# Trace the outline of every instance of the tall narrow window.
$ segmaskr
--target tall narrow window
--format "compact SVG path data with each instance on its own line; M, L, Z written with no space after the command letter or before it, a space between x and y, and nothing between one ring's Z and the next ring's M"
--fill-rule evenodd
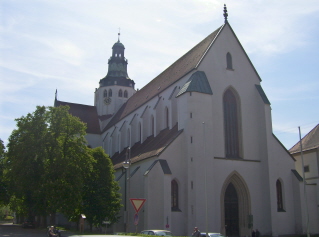
M120 134L118 134L118 149L117 149L119 153L121 150L121 145L120 138Z
M106 97L107 97L107 90L104 90L103 96Z
M280 180L278 179L276 182L277 199L277 211L284 211L283 204L282 189L282 185Z
M128 93L126 89L124 92L124 98L128 98Z
M226 56L227 69L233 69L232 61L232 57L230 53L228 52L226 55Z
M224 120L225 142L225 154L227 158L240 158L240 151L239 130L239 107L235 96L233 92L229 89L225 92L223 100L224 108Z
M154 135L154 127L155 129L154 122L154 117L152 114L151 119L151 135Z
M130 140L131 136L130 129L127 129L127 147L130 147Z
M118 93L118 96L121 97L123 96L123 93L121 89L120 89Z
M172 180L171 183L171 210L174 211L179 211L178 196L178 182L177 184L176 180Z
M169 111L167 107L166 108L166 128L169 128Z
M112 97L112 90L110 88L108 92L109 93L109 97Z
M111 156L112 156L112 139L109 140L108 154Z
M142 130L141 123L139 123L139 132L138 130L139 134L138 132L139 136L139 140L142 144Z

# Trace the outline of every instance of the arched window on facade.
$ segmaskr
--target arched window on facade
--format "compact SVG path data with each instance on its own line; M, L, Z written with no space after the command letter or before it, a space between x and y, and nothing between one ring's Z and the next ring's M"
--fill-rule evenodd
M227 69L233 69L232 61L232 57L230 53L228 52L226 55L226 56Z
M121 89L120 89L118 93L118 96L121 97L123 96L123 93Z
M278 212L283 211L284 211L283 202L282 188L282 184L280 180L279 179L276 181L276 185L277 201L277 210Z
M107 97L107 90L104 90L103 95L105 97Z
M131 135L129 127L127 130L127 147L130 147L130 141Z
M112 139L109 140L108 153L111 157L112 155Z
M154 117L155 116L151 115L151 135L154 135L155 134L154 131L155 128Z
M128 98L128 93L126 89L124 92L124 98Z
M239 117L240 113L239 108L239 104L237 100L235 95L231 89L228 89L224 94L223 100L224 112L224 123L225 145L225 152L226 158L241 158L240 149L240 125L239 121L240 121Z
M120 134L118 134L118 141L117 145L118 145L117 151L120 152L121 150L121 143Z
M112 98L112 90L110 88L108 92L110 98L111 96Z
M165 128L169 128L169 110L166 106L165 112L166 116L165 120L166 124L165 123Z
M172 180L171 183L171 210L174 211L180 211L179 207L178 196L178 184L176 180Z
M140 122L139 121L138 130L138 139L142 144L142 127Z

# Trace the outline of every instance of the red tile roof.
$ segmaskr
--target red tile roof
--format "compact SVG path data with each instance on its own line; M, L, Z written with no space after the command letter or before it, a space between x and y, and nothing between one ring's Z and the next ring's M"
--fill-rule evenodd
M100 129L98 117L96 107L94 106L85 105L66 102L55 100L55 102L54 106L57 107L61 105L64 106L66 105L70 107L69 113L77 117L83 122L87 124L87 128L86 132L92 134L100 134Z

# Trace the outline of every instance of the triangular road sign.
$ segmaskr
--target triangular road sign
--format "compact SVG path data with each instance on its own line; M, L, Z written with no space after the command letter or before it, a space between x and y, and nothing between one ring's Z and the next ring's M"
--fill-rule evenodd
M142 207L146 200L147 199L130 199L131 202L137 214L139 211Z

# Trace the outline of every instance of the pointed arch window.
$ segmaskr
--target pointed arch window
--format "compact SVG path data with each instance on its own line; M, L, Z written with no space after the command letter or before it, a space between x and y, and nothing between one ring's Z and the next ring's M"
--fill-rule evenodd
M230 53L228 52L226 55L226 56L227 69L233 69L232 61L232 57Z
M277 201L277 211L280 212L284 211L283 202L282 184L280 180L279 179L276 181L276 185Z
M118 93L118 96L121 97L123 96L123 93L121 89L120 89Z
M166 120L165 128L169 128L169 111L167 107L166 106L165 113L166 111L166 115L165 122Z
M124 92L124 98L128 98L128 93L126 89Z
M130 129L127 129L127 147L130 147L130 138L131 136Z
M138 138L141 143L142 143L142 127L140 121L139 124L139 129L138 133L139 137Z
M239 123L239 105L235 95L230 88L224 94L223 100L224 110L224 122L225 144L225 152L226 158L241 158L240 155L240 143L241 145L239 130L240 130Z
M107 97L107 90L105 89L103 93L103 96L106 97Z
M118 149L117 149L119 153L121 150L121 141L120 134L118 134Z
M172 180L171 183L171 211L180 211L179 206L179 200L178 202L179 195L178 188L178 184L176 180Z
M108 92L110 98L111 96L112 98L112 90L110 88Z
M152 114L151 119L151 135L154 135L154 131L155 127L154 124L155 126L154 121L154 117Z

